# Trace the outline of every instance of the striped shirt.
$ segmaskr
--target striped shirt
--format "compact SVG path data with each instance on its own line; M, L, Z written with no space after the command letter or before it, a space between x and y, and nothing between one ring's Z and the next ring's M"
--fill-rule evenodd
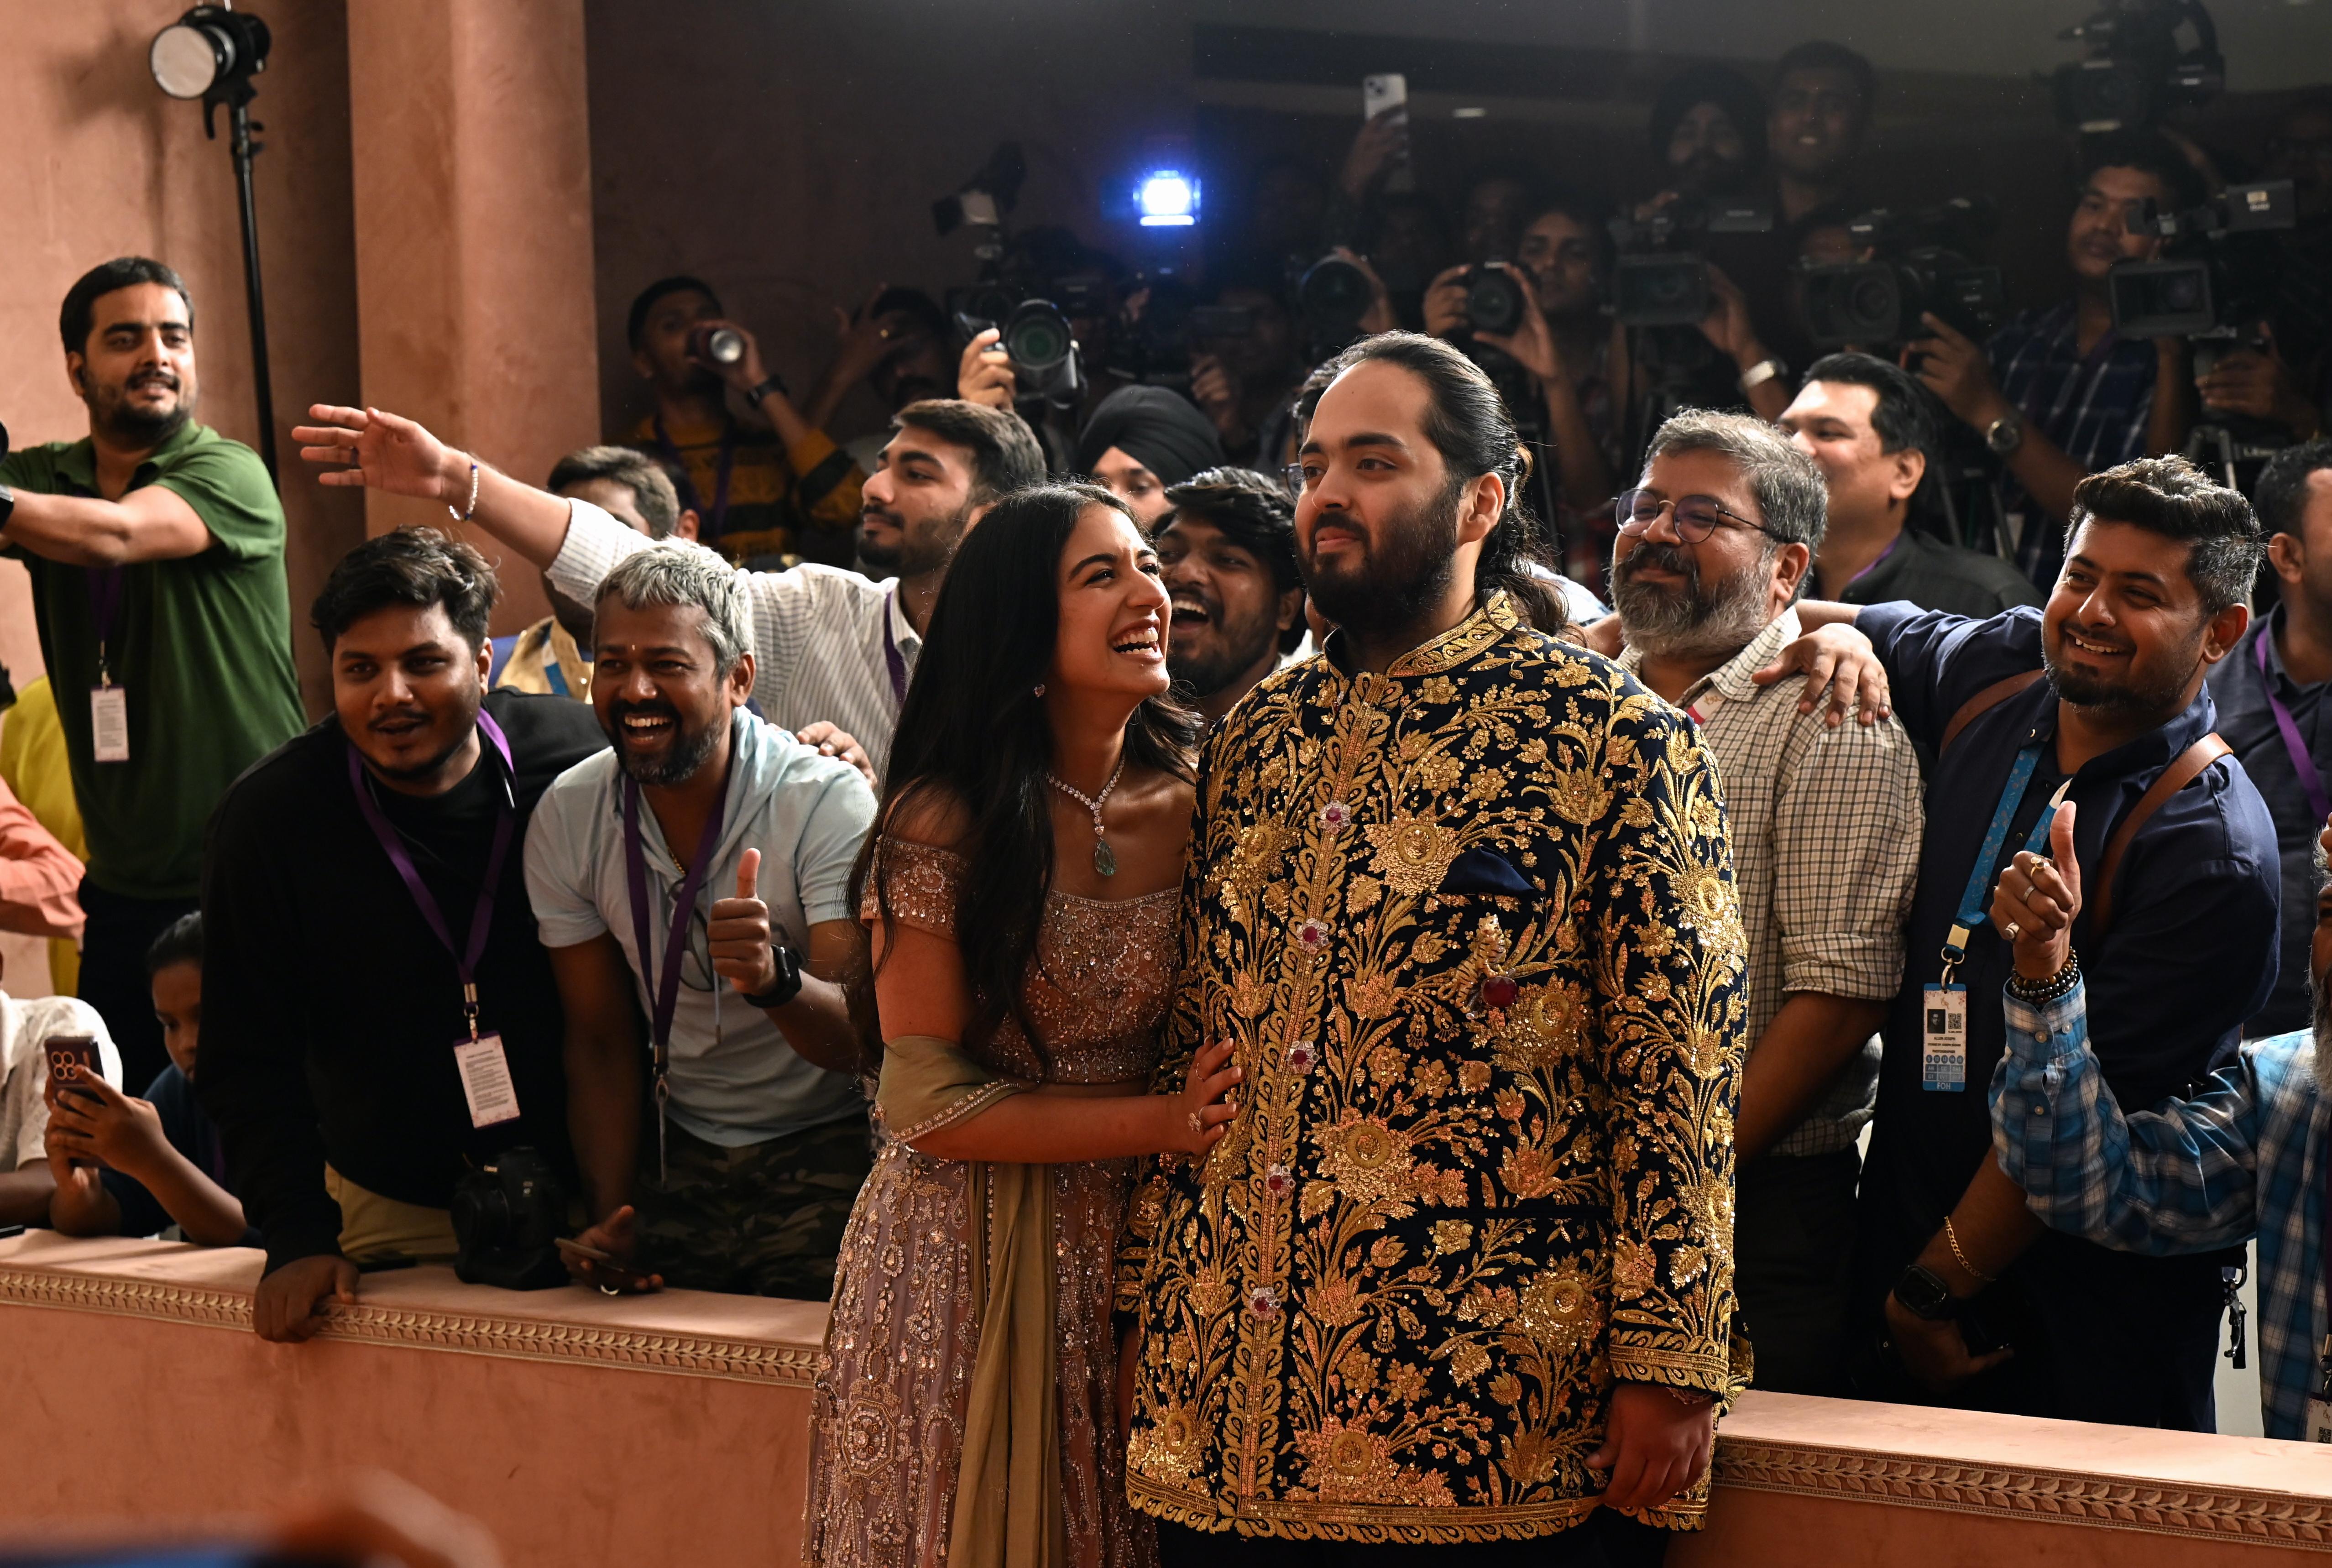
M1892 1001L1902 980L1906 924L1916 875L1924 824L1919 763L1898 720L1828 727L1821 712L1801 715L1795 680L1760 688L1749 678L1802 633L1795 612L1787 609L1729 662L1686 690L1683 702L1717 761L1733 850L1736 893L1748 946L1746 1037L1753 1050L1791 993L1807 992L1873 1001ZM1851 1147L1874 1111L1882 1049L1876 1035L1840 1072L1811 1113L1771 1146L1777 1155L1815 1155ZM1642 655L1630 647L1619 661L1634 673Z
M897 601L897 582L875 582L856 572L808 562L779 573L740 569L754 615L755 699L767 721L792 732L818 721L832 722L860 742L879 778L885 769L905 682L912 674L922 642ZM580 499L570 501L570 520L562 549L548 572L554 586L585 605L595 602L599 583L618 562L653 542L599 508Z
M2157 370L2156 349L2150 340L2125 339L2110 329L2085 355L2079 349L2078 311L2069 300L2055 306L2021 312L1998 330L1984 346L2000 392L2020 410L2030 426L2044 435L2089 473L2143 456ZM2017 565L2045 589L2053 584L2062 562L2062 534L2011 473L2003 471L1999 478L2002 512L2024 518L2018 538Z
M2003 1171L2024 1190L2031 1211L2052 1228L2118 1250L2154 1256L2207 1253L2258 1238L2262 1429L2270 1439L2304 1439L2306 1407L2327 1326L2321 1249L2327 1108L2318 1089L2311 1033L2299 1030L2245 1043L2236 1062L2212 1076L2191 1099L2170 1098L2125 1117L2088 1041L2085 989L2078 984L2069 995L2041 1009L2004 993L2010 1049L1994 1072L1991 1090L1994 1143Z

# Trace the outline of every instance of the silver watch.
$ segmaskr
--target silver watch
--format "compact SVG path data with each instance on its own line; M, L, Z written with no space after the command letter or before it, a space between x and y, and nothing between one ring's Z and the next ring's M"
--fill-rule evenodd
M1983 433L1986 447L1996 456L2004 459L2013 454L2022 444L2025 433L2023 421L2018 413L2011 411L1992 423Z

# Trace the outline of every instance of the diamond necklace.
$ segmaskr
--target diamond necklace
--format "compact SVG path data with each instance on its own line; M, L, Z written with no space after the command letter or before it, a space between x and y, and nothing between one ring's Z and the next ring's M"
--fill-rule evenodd
M1123 773L1126 757L1122 750L1118 764L1098 797L1089 797L1048 770L1046 777L1052 785L1082 804L1090 812L1095 840L1093 859L1094 870L1103 877L1113 876L1117 869L1116 857L1105 840L1102 809Z

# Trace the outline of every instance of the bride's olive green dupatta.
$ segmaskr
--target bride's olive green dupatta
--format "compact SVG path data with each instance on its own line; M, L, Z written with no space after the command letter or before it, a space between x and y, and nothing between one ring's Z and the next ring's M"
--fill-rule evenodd
M979 1306L979 1343L971 1382L948 1548L948 1568L1059 1568L1066 1559L1054 1334L1053 1210L1050 1167L1040 1164L970 1162L970 1200L972 1206L971 1293ZM1035 1085L998 1076L977 1064L957 1044L924 1035L886 1041L877 1097L884 1122L894 1140L907 1142L965 1119Z

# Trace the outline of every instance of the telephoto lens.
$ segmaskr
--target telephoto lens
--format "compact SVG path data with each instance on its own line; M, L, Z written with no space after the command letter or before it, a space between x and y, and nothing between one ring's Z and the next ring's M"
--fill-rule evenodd
M692 358L711 366L724 368L738 364L744 357L746 345L743 334L734 327L717 323L703 323L694 329L691 334L690 351Z
M1467 281L1467 313L1474 331L1496 336L1511 335L1522 325L1528 304L1523 288L1507 265L1495 263L1470 269Z

